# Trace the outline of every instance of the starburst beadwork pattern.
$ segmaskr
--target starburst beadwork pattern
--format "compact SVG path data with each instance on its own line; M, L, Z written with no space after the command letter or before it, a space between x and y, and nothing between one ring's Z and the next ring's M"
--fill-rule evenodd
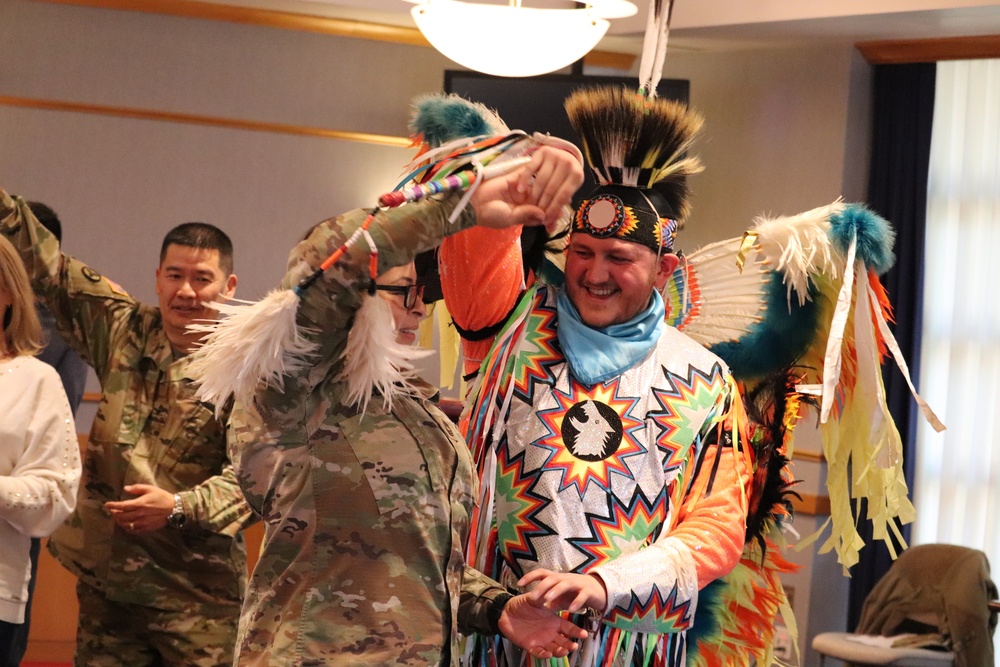
M552 530L537 518L538 513L546 506L547 501L531 490L541 471L526 473L524 469L524 451L512 458L508 457L508 449L503 447L499 457L496 481L496 506L498 547L509 563L516 563L517 558L535 561L539 558L531 541L532 537L553 534Z
M639 623L648 624L652 619L656 625L655 633L671 633L683 631L690 627L692 620L690 599L677 603L678 589L675 583L669 595L664 598L657 586L653 585L647 600L641 602L634 592L627 608L614 607L604 621L616 628L629 629Z
M659 430L656 440L658 448L665 453L664 472L670 473L678 469L687 456L689 448L698 434L693 430L703 424L705 417L695 418L694 413L702 413L714 407L719 395L725 389L725 377L721 365L716 363L706 374L689 365L686 377L662 369L668 385L667 389L653 388L653 396L660 407L650 412L648 416Z
M554 306L546 306L544 302L546 297L544 290L539 290L524 329L524 336L515 354L511 378L514 383L515 396L530 404L533 400L535 386L540 383L548 385L553 383L554 379L550 368L563 360L558 344L558 339L554 325L556 314Z
M612 560L624 554L633 552L655 540L666 518L667 512L667 492L663 488L654 500L648 500L637 485L632 499L628 505L612 495L608 495L607 516L586 513L587 522L592 532L591 536L568 540L588 558L577 568L577 572L586 572L591 568Z
M533 443L549 452L543 466L546 471L559 471L562 477L559 487L560 492L575 486L582 499L589 484L593 483L606 492L610 489L610 478L613 472L633 480L633 476L626 463L626 459L647 452L636 436L636 432L644 428L644 423L631 416L631 412L639 400L633 397L618 396L619 378L615 378L605 383L591 386L582 385L571 378L569 389L564 393L553 386L552 395L558 404L550 409L539 411L538 418L547 428L547 433ZM598 402L610 407L620 418L620 443L615 450L599 460L584 460L575 455L563 440L564 422L570 409L585 401Z

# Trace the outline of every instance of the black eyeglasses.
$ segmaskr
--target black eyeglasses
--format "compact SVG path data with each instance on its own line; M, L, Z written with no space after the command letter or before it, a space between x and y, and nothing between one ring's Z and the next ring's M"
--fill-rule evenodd
M396 294L403 295L404 299L403 303L405 309L410 310L415 306L418 298L422 298L424 290L423 285L409 285L405 286L387 285L376 285L375 290L385 291Z

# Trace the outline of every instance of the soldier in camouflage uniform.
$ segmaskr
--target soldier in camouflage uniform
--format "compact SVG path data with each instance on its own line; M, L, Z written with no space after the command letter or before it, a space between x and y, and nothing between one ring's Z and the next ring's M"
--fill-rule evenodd
M192 222L176 229L165 239L156 279L160 308L143 305L92 269L60 252L55 238L36 221L24 201L0 190L0 230L19 250L38 296L53 312L60 332L95 369L104 389L87 448L76 511L50 539L49 548L60 562L77 576L80 608L76 664L85 667L160 665L211 667L231 664L236 625L245 582L245 548L240 531L252 518L226 454L224 424L213 416L213 407L194 400L194 387L186 376L187 356L198 339L185 330L189 321L216 315L200 303L232 294L236 281L228 238L213 227Z
M347 383L341 376L347 339L369 280L368 253L362 242L304 293L298 308L298 325L320 347L306 368L285 374L282 388L260 389L251 405L234 405L229 434L230 455L247 498L266 523L262 552L251 579L241 618L236 660L239 666L334 665L458 665L458 632L503 633L540 656L563 655L586 634L542 607L525 604L526 595L512 598L501 586L464 565L463 553L474 496L473 461L457 429L429 399L437 390L418 381L418 394L396 398L389 412L375 395L363 413L345 401ZM476 223L542 221L542 211L534 206L513 208L502 198L511 191L499 182L491 195L488 180L454 225L446 220L459 199L457 195L378 213L370 230L379 251L379 282L403 287L414 284L413 256L437 245L443 237ZM303 275L303 264L314 268L345 241L368 215L360 209L321 224L292 253L284 287L294 286ZM529 194L532 202L546 201L549 219L557 216L583 178L577 159L555 148L536 152L536 170L552 177ZM379 293L392 303L398 342L404 342L424 312L422 304L403 305L403 295Z

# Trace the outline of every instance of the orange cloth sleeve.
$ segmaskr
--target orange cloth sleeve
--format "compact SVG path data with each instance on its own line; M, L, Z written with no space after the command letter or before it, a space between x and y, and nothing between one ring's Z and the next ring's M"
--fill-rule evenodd
M712 581L728 574L739 561L745 543L747 502L745 489L748 479L744 457L731 447L722 448L713 445L706 453L698 475L688 497L693 499L682 504L675 527L669 535L678 539L689 548L694 560L700 590ZM706 491L717 457L721 457L710 492Z
M520 243L521 227L498 230L480 227L472 227L445 239L439 249L439 265L442 290L448 310L457 325L465 330L479 330L501 322L512 310L523 288L523 273ZM463 341L464 373L468 374L476 371L493 343L493 336L481 341Z

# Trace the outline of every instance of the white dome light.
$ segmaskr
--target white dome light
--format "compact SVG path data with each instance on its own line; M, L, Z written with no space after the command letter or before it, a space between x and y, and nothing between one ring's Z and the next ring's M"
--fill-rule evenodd
M591 0L577 8L565 9L524 7L520 0L512 0L506 5L486 4L456 0L426 0L411 9L411 13L421 32L436 49L450 59L470 69L499 76L520 77L539 75L557 70L574 63L595 47L610 26L607 19L626 17L636 13L636 5L625 0Z

